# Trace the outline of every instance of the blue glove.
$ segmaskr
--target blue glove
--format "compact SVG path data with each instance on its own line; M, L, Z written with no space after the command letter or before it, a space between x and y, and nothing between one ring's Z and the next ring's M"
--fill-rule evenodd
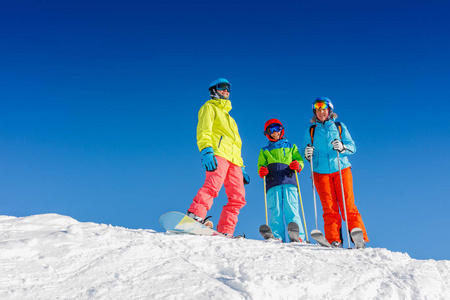
M244 185L249 184L250 182L250 178L246 171L245 172L245 167L242 167L243 177Z
M206 170L206 171L211 172L215 171L217 168L218 164L217 160L214 155L213 148L211 147L206 147L208 148L204 148L201 152L202 158L202 163Z

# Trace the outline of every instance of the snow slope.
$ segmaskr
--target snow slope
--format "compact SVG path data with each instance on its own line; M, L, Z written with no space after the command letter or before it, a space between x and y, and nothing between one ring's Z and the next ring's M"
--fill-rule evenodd
M101 224L79 222L70 217L54 214L45 214L19 218L0 215L0 299L259 299L450 299L450 261L420 260L411 259L407 254L376 248L368 248L364 250L326 249L316 245L298 244L283 244L258 240L235 240L217 237L174 235L148 230L133 230Z

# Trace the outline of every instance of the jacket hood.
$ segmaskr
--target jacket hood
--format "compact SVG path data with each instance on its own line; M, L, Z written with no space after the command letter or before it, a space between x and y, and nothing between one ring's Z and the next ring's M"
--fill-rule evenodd
M214 105L218 107L219 108L223 109L228 112L231 111L232 108L231 101L227 99L222 99L214 98L209 100L205 103L209 103Z

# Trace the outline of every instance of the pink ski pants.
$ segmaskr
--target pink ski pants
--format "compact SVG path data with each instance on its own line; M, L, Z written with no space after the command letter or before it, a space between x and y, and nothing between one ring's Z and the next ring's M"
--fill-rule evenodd
M213 172L206 172L206 178L204 183L194 198L189 210L189 211L202 218L206 217L207 212L211 207L213 203L213 199L217 197L223 184L229 201L223 208L217 227L217 231L233 235L238 219L239 210L244 207L246 203L245 198L245 190L243 182L243 174L240 167L219 156L215 156L218 162L218 168Z

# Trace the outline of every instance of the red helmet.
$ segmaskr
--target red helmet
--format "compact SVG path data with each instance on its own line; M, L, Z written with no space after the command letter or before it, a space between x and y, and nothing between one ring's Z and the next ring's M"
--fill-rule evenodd
M280 138L281 140L284 136L284 128L281 122L277 119L270 119L265 123L264 130L264 135L271 141L276 141L269 135L273 132L270 132L270 129L277 126L275 125L277 125L281 127L281 131Z

